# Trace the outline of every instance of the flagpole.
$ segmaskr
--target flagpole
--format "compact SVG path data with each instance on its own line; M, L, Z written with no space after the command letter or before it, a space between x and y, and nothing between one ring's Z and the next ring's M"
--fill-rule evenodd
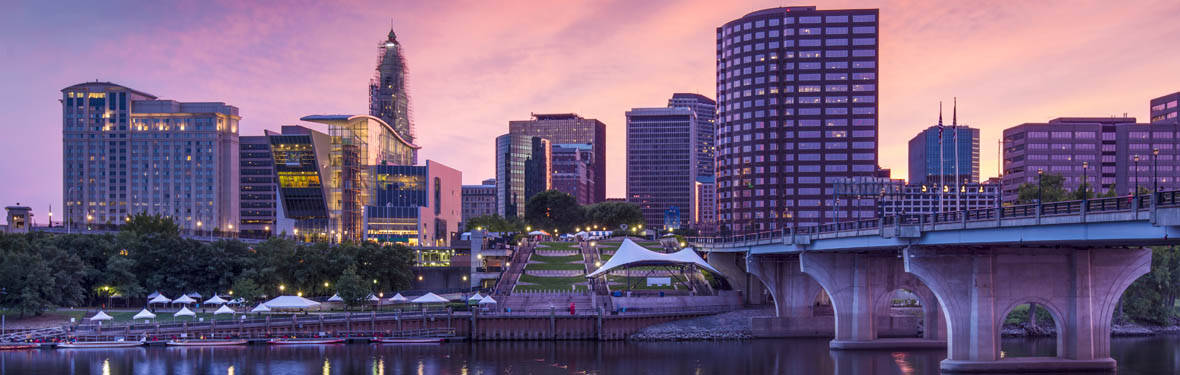
M944 211L943 198L943 190L945 186L944 154L943 143L942 104L940 100L939 107L938 130L939 156L939 178L940 184L937 189L938 203L938 212L941 213Z
M958 143L957 116L957 97L954 98L953 107L952 124L954 155L954 165L956 197L955 211L961 211L961 196L960 177L959 152L960 146Z

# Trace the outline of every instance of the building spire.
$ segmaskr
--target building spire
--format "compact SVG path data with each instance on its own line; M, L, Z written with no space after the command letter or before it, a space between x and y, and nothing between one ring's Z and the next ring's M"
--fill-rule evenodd
M938 124L940 128L941 128L943 124L942 107L942 103L940 100L939 105L939 109Z
M954 97L953 111L952 118L952 125L953 127L957 125L957 97Z
M387 42L393 43L397 43L396 36L396 35L394 31L394 24L393 19L391 16L390 23L390 30L388 35Z

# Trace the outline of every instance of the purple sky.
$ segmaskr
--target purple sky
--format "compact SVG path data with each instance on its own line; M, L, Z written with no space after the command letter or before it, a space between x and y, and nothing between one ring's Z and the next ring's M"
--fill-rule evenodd
M621 197L625 191L624 112L632 107L663 106L673 91L698 92L714 98L715 27L752 11L787 4L781 1L624 1L495 1L267 2L30 2L4 5L0 17L0 81L5 89L0 91L0 151L0 206L18 202L32 206L42 224L49 204L61 212L61 149L60 88L85 81L112 81L168 99L187 101L223 101L241 108L241 135L255 135L310 114L367 112L367 85L377 59L377 45L393 22L408 56L413 113L423 157L463 170L466 184L493 177L493 138L505 132L508 120L527 119L531 112L575 112L604 121L608 127L608 197ZM906 177L906 141L936 120L938 100L948 103L958 95L960 121L982 128L983 177L996 174L996 141L1002 128L1064 116L1099 116L1128 114L1146 121L1149 98L1180 90L1179 1L1141 1L1126 5L1104 1L952 1L788 3L822 8L881 8L880 161L898 177Z

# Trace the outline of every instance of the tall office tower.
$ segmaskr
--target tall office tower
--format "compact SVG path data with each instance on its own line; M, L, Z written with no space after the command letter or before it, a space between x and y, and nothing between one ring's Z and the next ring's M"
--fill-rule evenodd
M1149 190L1154 187L1162 190L1180 187L1176 182L1180 175L1180 163L1176 140L1180 138L1180 124L1170 123L1140 124L1133 118L1094 117L1090 118L1065 117L1051 120L1047 123L1026 123L1003 130L1003 201L1008 202L1017 201L1020 184L1038 184L1038 173L1064 176L1064 188L1076 191L1084 183L1096 194L1106 193L1112 190L1118 194L1129 194L1137 188Z
M674 93L668 104L669 107L677 107L688 108L694 111L696 118L695 130L697 134L696 150L697 154L697 176L713 176L715 171L715 149L714 140L715 134L716 101L699 94L689 93Z
M371 167L375 182L373 199L365 208L365 240L387 243L400 243L412 246L449 246L451 238L458 233L461 214L461 172L428 159L425 166L389 165L378 165Z
M497 213L503 217L524 217L526 203L533 195L552 188L552 150L550 141L538 136L518 135L511 133L496 137L496 191Z
M475 228L466 228L467 224L473 219L482 216L497 214L496 205L496 188L495 179L490 180L486 180L480 185L463 185L461 189L462 199L462 211L460 227L464 230L470 231Z
M940 126L932 126L922 131L909 141L909 183L915 185L932 185L943 184L951 186L957 186L967 183L976 183L980 181L979 166L980 146L979 142L980 130L963 125L952 126L943 125L940 136ZM941 150L942 157L938 156Z
M579 204L589 204L594 203L593 196L594 190L592 174L588 160L592 157L592 144L552 144L553 175L552 179L553 189L569 194L574 197Z
M698 176L694 186L695 191L694 202L691 208L693 224L691 225L704 233L712 233L716 231L716 226L717 222L716 215L716 188L715 177L711 176Z
M185 103L158 99L153 95L108 82L89 82L62 88L63 128L63 200L65 204L65 222L73 227L120 224L133 215L142 213L172 217L182 230L234 232L239 221L238 174L238 108L218 102Z
M820 10L809 6L765 9L745 15L716 29L718 119L716 145L718 208L722 232L740 233L830 223L836 218L851 218L854 210L846 199L834 200L832 183L839 178L874 175L877 168L877 93L878 9ZM859 206L857 215L873 215L872 206Z
M240 204L239 224L240 236L248 238L266 238L273 234L282 234L281 229L276 227L277 207L277 186L275 182L274 162L270 150L270 141L268 136L240 136L239 168L240 178L239 190Z
M598 120L583 118L576 114L534 114L531 120L509 121L509 133L513 135L519 135L540 137L546 139L552 144L591 144L592 157L589 161L594 187L593 202L605 201L606 189L606 137L605 124Z
M1180 124L1180 104L1180 91L1150 100L1150 115L1151 123L1161 123Z
M641 208L647 227L668 229L688 226L695 216L692 211L695 192L694 185L698 176L698 135L696 128L698 122L694 110L681 107L662 108L636 108L626 112L627 126L627 200ZM666 223L666 213L670 210L680 212L679 223Z
M407 82L407 68L401 44L397 40L395 33L391 28L386 40L379 44L379 55L375 75L372 79L369 86L370 104L370 115L378 118L390 125L397 134L408 143L413 143L415 138L414 127L410 118L410 101ZM415 149L412 156L412 162L407 165L415 165L417 160L417 153Z

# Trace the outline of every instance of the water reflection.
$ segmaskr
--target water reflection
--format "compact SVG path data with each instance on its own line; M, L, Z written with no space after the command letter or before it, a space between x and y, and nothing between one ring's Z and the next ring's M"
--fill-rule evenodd
M939 350L911 351L830 351L825 339L784 339L738 342L643 342L639 343L574 341L566 342L490 342L416 346L352 344L348 345L271 347L265 346L113 349L22 351L0 352L0 375L42 373L87 375L92 374L360 374L502 374L506 373L563 374L829 374L851 375L936 374L946 352ZM1112 352L1120 364L1120 374L1163 374L1180 373L1180 337L1166 336L1147 338L1120 338L1113 341ZM1004 350L1025 355L1040 354L1046 345L1036 340L1004 340Z

